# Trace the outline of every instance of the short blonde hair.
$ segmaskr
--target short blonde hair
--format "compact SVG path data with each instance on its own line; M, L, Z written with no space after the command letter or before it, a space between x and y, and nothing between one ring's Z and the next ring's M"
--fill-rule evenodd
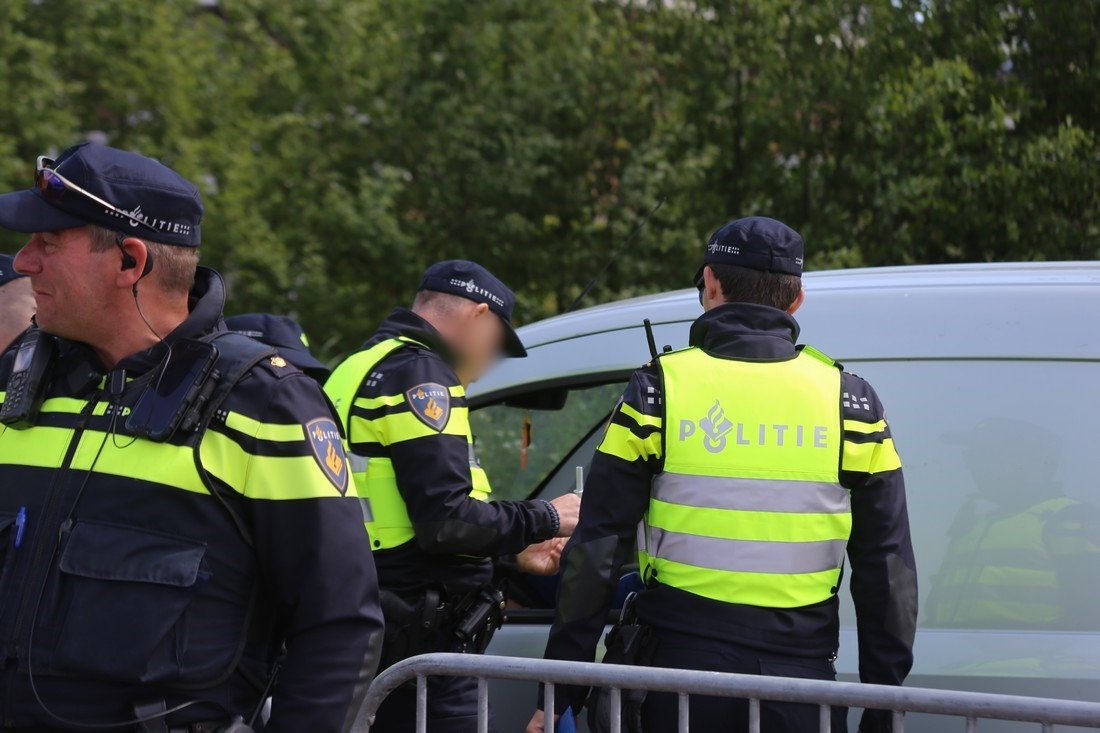
M198 247L180 246L155 242L143 237L137 237L145 243L154 261L154 267L150 275L151 279L160 284L161 288L167 292L176 293L188 293L193 289L199 258ZM92 249L96 252L103 252L116 247L116 232L96 225L88 225L92 241Z

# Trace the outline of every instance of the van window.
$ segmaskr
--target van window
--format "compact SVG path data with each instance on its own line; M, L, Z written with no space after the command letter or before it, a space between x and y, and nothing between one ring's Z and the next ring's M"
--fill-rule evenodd
M586 466L592 459L591 451L577 450L584 443L591 443L594 451L595 441L626 385L624 381L596 386L580 387L568 390L563 403L544 409L497 404L472 411L470 417L478 457L491 482L494 500L521 500L531 498L561 463L562 468L555 477L553 490L539 495L548 499L574 489L569 479L575 475L573 464L565 466L562 461L576 453L576 460ZM533 399L532 403L537 405L541 400Z
M920 626L935 628L1069 630L1100 630L1100 486L1100 363L1083 361L915 361L848 364L873 384L883 401L903 464L920 584ZM855 623L849 594L842 594L845 625Z

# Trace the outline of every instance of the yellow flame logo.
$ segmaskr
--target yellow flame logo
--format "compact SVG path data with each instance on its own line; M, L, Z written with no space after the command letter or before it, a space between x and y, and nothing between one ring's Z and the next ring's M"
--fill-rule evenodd
M339 453L335 448L331 441L327 443L326 464L333 474L337 476L341 475L344 466L344 462Z

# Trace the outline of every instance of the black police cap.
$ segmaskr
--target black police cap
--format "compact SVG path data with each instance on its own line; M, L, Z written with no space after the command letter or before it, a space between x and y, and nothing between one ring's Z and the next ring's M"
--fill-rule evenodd
M0 195L0 226L14 231L30 233L59 230L93 224L167 244L194 247L199 245L203 205L197 188L173 170L152 158L95 143L84 143L66 149L47 167L61 176L46 187L37 185L26 190Z
M329 374L331 370L311 353L302 328L295 320L287 316L259 313L233 315L224 319L228 330L248 336L272 347L289 362L302 371L322 382Z
M456 295L485 305L502 320L505 328L505 353L511 357L526 357L527 353L512 323L512 316L516 300L514 292L484 267L474 262L465 260L449 260L432 264L425 273L418 287L419 291L428 290Z
M721 264L733 265L761 271L801 276L803 271L804 249L803 239L795 230L779 221L767 217L753 216L728 222L713 233L707 243L704 265ZM704 267L699 268L695 280L697 286L702 280Z
M0 254L0 287L14 280L24 277L22 274L16 272L13 265L14 258L12 255Z

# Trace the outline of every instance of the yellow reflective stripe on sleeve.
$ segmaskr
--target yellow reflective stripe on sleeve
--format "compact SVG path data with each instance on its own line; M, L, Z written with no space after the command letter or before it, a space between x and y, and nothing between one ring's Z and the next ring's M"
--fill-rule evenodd
M393 407L403 404L407 401L405 394L398 394L394 395L386 395L370 398L360 397L356 397L353 402L353 406L366 410L377 409L383 407ZM460 398L465 397L465 389L460 385L454 385L449 388L449 392L450 396Z
M275 442L300 442L305 440L305 433L302 425L297 423L289 424L274 424L264 423L237 412L230 411L227 415L225 421L226 426L232 429L252 436L259 440Z
M428 426L411 412L395 413L370 421L352 414L350 421L353 441L357 443L373 439L386 445L443 434L466 437L469 428L467 407L453 408L449 420L442 433Z
M204 468L217 478L238 492L250 498L279 500L333 497L341 496L334 488L312 455L286 457L253 455L249 453L228 436L210 429L205 435L200 446L200 455Z
M842 470L872 474L895 470L901 467L901 461L892 439L887 439L881 442L857 443L845 441L842 463Z
M397 395L387 395L371 398L358 397L354 399L353 405L362 409L367 409L367 410L400 405L405 402L405 397L402 393Z
M598 450L602 452L632 462L640 458L647 459L651 457L659 458L661 454L661 437L659 432L654 432L649 436L643 439L628 428L611 422Z
M619 413L629 417L640 426L645 426L660 427L662 423L661 418L647 415L637 410L625 402L619 405Z
M867 423L855 420L844 419L843 424L843 430L863 434L871 434L884 431L887 427L886 421L882 420L872 423Z

